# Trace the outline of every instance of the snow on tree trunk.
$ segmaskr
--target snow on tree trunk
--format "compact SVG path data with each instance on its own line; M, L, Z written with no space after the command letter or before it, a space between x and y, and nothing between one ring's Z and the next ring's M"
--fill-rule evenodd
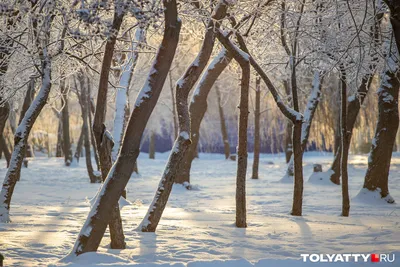
M220 122L221 134L224 147L224 150L225 158L228 159L230 155L230 147L228 134L225 117L223 109L221 95L218 87L216 87L216 91L217 97L218 107Z
M63 108L61 112L62 127L63 139L63 149L64 153L65 163L66 166L70 166L72 161L72 153L70 137L69 128L70 130L69 123L69 102L68 95L69 91L66 87L64 78L60 82L61 93L62 95L62 99L64 103Z
M190 116L190 131L192 143L185 155L180 167L178 176L183 180L190 181L190 171L192 163L197 154L197 150L200 134L200 126L207 108L207 98L212 87L220 75L229 64L232 59L231 54L225 49L221 49L217 56L213 59L206 69L193 93L189 108Z
M131 52L129 53L125 63L122 67L122 73L120 78L116 96L116 102L115 104L116 108L114 122L113 134L114 142L114 146L112 150L112 160L115 161L117 157L120 147L127 121L127 117L126 114L129 114L129 104L128 100L130 83L138 60L139 52L140 45L145 41L145 36L146 30L142 28L138 28L135 33L135 36L132 42Z
M260 146L260 115L261 111L260 106L261 96L260 83L260 79L258 76L256 79L255 98L254 125L254 153L253 162L252 175L251 179L257 179L259 178L259 174L258 172L259 168Z
M73 248L72 253L76 255L91 251L96 251L103 236L110 218L111 211L116 206L121 195L129 180L139 153L141 139L148 120L158 100L172 62L178 42L181 23L178 18L176 0L164 0L165 27L163 39L144 86L138 96L127 126L120 152L101 189L82 228Z
M388 203L394 203L394 199L389 195L388 181L389 171L393 148L399 124L398 100L400 84L399 80L400 76L398 73L399 67L398 54L394 46L389 50L385 68L380 77L380 87L377 92L378 96L378 119L374 137L372 141L371 151L368 162L368 168L366 173L363 187L371 191L376 191L380 193L381 197L385 199Z
M103 181L106 179L112 165L110 142L105 125L105 119L107 108L107 99L109 76L116 42L119 30L123 21L124 13L117 4L115 7L112 25L112 34L107 41L103 58L99 82L95 114L93 124L93 131L96 147L95 153L97 153L100 165L101 173ZM122 226L118 204L115 204L109 215L110 215L109 225L111 241L111 248L116 249L124 249L126 246L123 233ZM129 80L125 82L129 83Z
M212 18L207 26L204 39L202 45L198 54L194 61L189 65L184 74L179 80L176 85L176 109L178 117L179 134L175 142L160 182L155 195L147 213L139 228L144 232L155 232L169 198L172 188L174 182L183 183L188 183L189 181L176 180L180 165L185 153L191 144L190 135L190 119L188 105L188 96L192 88L199 78L206 65L210 58L215 42L214 27L218 27L219 24L214 25L214 20L218 21L226 16L227 6L224 1L220 1L213 12ZM186 188L190 185L185 184Z
M314 115L318 106L321 94L322 80L321 74L319 71L315 71L313 80L312 87L308 101L304 113L304 119L301 128L301 156L302 158L305 151L309 136L312 122L314 117ZM294 172L294 157L292 153L289 163L288 163L285 176L282 179L284 180L289 179L290 181L293 180Z
M48 56L46 47L43 49L42 72L42 84L39 92L25 114L15 133L14 142L14 148L11 159L10 167L9 167L4 180L0 195L0 222L9 222L10 220L9 213L11 200L15 186L19 176L26 151L29 134L36 120L47 101L51 87L51 62Z

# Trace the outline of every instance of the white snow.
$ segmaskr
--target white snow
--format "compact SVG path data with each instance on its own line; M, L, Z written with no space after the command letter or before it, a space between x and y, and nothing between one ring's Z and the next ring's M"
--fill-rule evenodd
M109 249L109 235L108 230L97 253L86 253L79 256L62 259L69 253L89 212L89 205L86 200L95 196L101 184L89 184L84 162L75 167L65 167L63 159L37 157L30 161L29 168L22 168L22 180L17 183L11 209L12 223L0 224L0 251L5 257L5 266L67 266L71 267L94 266L128 266L225 267L248 266L266 267L311 266L365 266L357 263L341 264L307 264L302 262L300 253L391 253L400 251L400 211L397 204L376 204L373 200L377 192L368 192L364 200L359 199L367 164L367 155L351 155L349 161L349 185L351 200L350 218L341 217L341 186L326 186L305 181L302 218L290 216L293 183L278 183L286 168L284 155L260 155L260 180L250 179L251 167L248 168L247 195L248 227L240 230L234 226L235 216L235 193L236 161L225 161L223 154L201 154L193 163L191 183L196 190L188 190L179 185L174 187L156 233L143 233L136 230L145 215L152 201L169 153L157 153L155 160L149 160L147 154L141 153L138 162L141 177L132 176L128 186L128 199L131 203L121 211L128 248L121 251ZM304 159L304 178L312 174L313 163L319 163L327 171L334 156L329 153L306 152ZM390 194L395 200L400 201L400 154L394 152L389 181ZM6 176L5 159L0 159L0 176ZM375 266L397 266L398 264L387 265L380 263ZM252 154L249 154L249 167L252 162ZM396 262L400 260L400 255L396 254Z

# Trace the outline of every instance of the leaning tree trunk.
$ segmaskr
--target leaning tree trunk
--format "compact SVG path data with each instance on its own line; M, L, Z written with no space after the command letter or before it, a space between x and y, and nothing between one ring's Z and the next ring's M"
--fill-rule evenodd
M218 108L220 121L221 133L224 149L225 158L228 159L230 155L230 148L228 132L227 130L225 117L222 104L221 95L218 87L216 87L217 100L218 104Z
M164 36L144 86L138 96L136 103L129 120L120 152L115 163L109 173L100 191L84 225L75 243L72 253L76 255L91 251L96 251L103 236L110 219L110 214L117 204L120 197L130 178L134 167L133 163L137 160L139 153L141 139L148 120L156 104L159 97L175 54L179 38L181 22L178 18L176 0L163 0L165 19Z
M399 66L397 52L390 51L390 55L388 56L386 69L381 76L381 83L378 92L378 120L368 162L368 167L364 182L364 188L365 188L371 191L378 191L382 197L389 203L394 203L393 198L389 195L388 180L391 158L394 145L399 124L398 100L400 84L399 80L400 76L398 73ZM396 50L396 48L391 49Z
M226 15L227 5L222 1L220 1L213 12L212 18L207 26L205 36L199 52L196 58L186 70L184 74L176 84L176 107L178 118L179 133L169 157L168 161L155 195L147 213L140 226L141 231L146 232L154 232L158 225L170 195L174 181L179 183L183 183L188 189L188 181L176 180L180 165L185 153L191 144L190 135L190 119L188 107L188 96L192 88L205 68L210 57L215 43L214 27L219 27L219 24L214 25L214 20L218 21Z
M341 76L340 77L341 83L340 87L341 91L341 115L340 119L341 129L341 142L342 148L346 148L348 142L347 119L347 82L346 73L342 65L340 65ZM348 187L348 173L347 169L348 157L348 150L342 149L340 164L341 165L342 187L342 216L347 217L349 216L350 205L350 201Z
M69 117L69 103L68 94L69 90L66 88L64 79L60 80L60 85L63 103L63 108L61 112L62 128L63 138L62 143L63 141L63 149L65 161L65 165L70 167L72 160L72 152L71 145L69 129L70 131Z
M0 222L6 222L10 221L9 214L11 199L17 181L20 175L22 165L28 144L27 143L29 135L33 125L47 101L50 92L51 84L51 63L47 53L47 48L43 49L42 70L42 86L37 96L29 107L17 129L14 140L14 150L12 154L11 163L5 178L0 195Z
M256 78L255 99L255 103L254 120L255 118L254 125L255 125L254 132L254 155L253 162L252 175L252 179L257 179L259 178L259 174L258 172L259 168L260 146L260 115L261 111L260 106L261 95L260 84L260 78L258 77Z
M112 34L107 41L103 58L99 82L95 114L93 122L93 132L95 140L96 148L95 152L98 156L103 181L106 179L112 165L110 145L110 141L107 134L107 130L105 126L105 119L107 107L107 98L109 77L117 36L123 21L124 14L125 13L118 9L123 8L116 5L115 7L112 25ZM113 208L109 213L110 218L109 225L111 241L111 248L116 249L123 249L126 247L125 238L123 232L118 203L115 203Z
M197 150L200 134L200 126L207 109L207 98L210 91L215 82L223 71L229 64L232 59L231 54L226 49L222 49L219 53L208 66L201 78L199 83L193 93L189 108L190 116L190 131L192 144L187 151L181 164L179 171L179 176L185 177L181 179L190 181L190 171L192 163L197 154Z

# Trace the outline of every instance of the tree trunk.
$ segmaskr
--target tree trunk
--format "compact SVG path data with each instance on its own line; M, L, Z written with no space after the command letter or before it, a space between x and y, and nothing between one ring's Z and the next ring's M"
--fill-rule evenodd
M293 125L291 121L290 120L286 120L285 127L284 145L285 153L286 163L289 163L293 153L292 142L292 129ZM283 83L286 95L289 97L288 102L291 103L291 95L289 85L287 80L284 80ZM292 172L291 176L295 175Z
M197 154L197 148L199 139L201 122L207 109L207 98L210 91L215 82L223 71L229 64L232 59L232 55L225 49L221 49L219 53L208 66L201 78L199 83L193 93L189 108L190 116L190 131L192 143L187 151L181 164L177 178L183 181L190 181L190 171L192 163Z
M92 115L94 114L95 108L94 102L91 96L91 85L89 77L87 77L87 87L88 101L88 116L89 126L90 142L92 146L94 152L94 156L98 172L99 170L100 172L100 164L99 157L97 151L96 143L94 135L93 126L92 128L93 122Z
M246 182L247 160L247 139L248 117L249 110L248 107L249 93L250 71L250 65L248 61L240 62L240 64L242 69L241 86L239 108L238 142L237 155L237 166L236 189L236 226L242 228L247 227L246 216Z
M221 98L221 95L218 87L216 87L216 91L218 104L219 116L220 120L221 132L224 149L225 158L228 159L230 155L230 150L229 139L226 124L226 122L223 110Z
M75 158L78 163L82 152L82 148L84 139L84 131L83 126L77 143L76 152L75 150L74 158Z
M341 127L341 142L342 148L346 148L348 140L347 121L347 83L346 73L342 65L340 66L341 74L341 87L340 85L341 93L341 115L340 119ZM350 201L348 189L348 173L347 169L348 157L348 150L342 149L340 165L341 165L342 187L342 216L347 217L349 216L350 205Z
M219 24L214 25L214 21L218 21L226 15L227 5L222 1L220 1L213 12L212 18L208 24L203 42L199 52L196 58L186 70L184 74L176 84L176 107L179 126L179 134L175 142L154 198L145 217L142 222L140 229L144 232L155 232L168 200L182 160L191 143L190 136L190 119L188 107L188 96L192 88L205 68L210 57L214 46L215 41L214 28L219 26ZM184 185L188 188L190 185Z
M1 135L0 140L0 145L1 149L0 154L2 151L4 155L7 163L7 169L10 166L11 154L8 148L6 140L3 135L2 137Z
M177 8L175 0L164 0L165 27L163 39L144 86L138 96L136 103L129 120L125 134L126 138L124 138L119 155L100 191L84 225L75 243L72 253L77 255L91 251L96 251L103 236L110 219L110 214L117 204L119 199L131 176L135 162L139 154L140 142L148 120L158 100L172 62L178 42L181 23L177 16Z
M63 149L65 161L65 166L70 166L72 161L72 153L70 137L69 129L70 131L69 118L69 106L68 91L69 91L65 86L65 81L63 78L60 82L60 85L63 103L64 103L63 108L61 112L62 127L63 139Z
M394 199L389 195L388 180L391 158L394 145L399 124L398 99L400 85L399 80L400 76L397 72L399 68L397 60L398 60L398 52L389 51L389 57L388 55L385 69L381 76L380 87L378 91L378 120L368 162L368 167L364 182L364 188L365 188L371 191L376 191L380 192L381 197L385 199L388 203L394 203ZM395 50L394 46L392 49Z
M56 152L56 157L62 157L63 155L63 134L62 125L62 121L59 115L58 117L58 126L57 135Z
M112 150L112 160L115 161L119 152L121 144L125 130L129 117L129 88L136 65L138 60L139 54L139 49L141 45L145 40L146 30L142 28L138 28L135 33L135 37L132 41L132 45L131 50L127 57L126 62L122 67L122 72L121 76L119 80L119 86L117 91L116 102L116 108L114 121L113 136L115 145Z
M170 69L169 74L169 82L171 95L172 111L172 115L174 130L174 137L175 139L178 138L178 130L179 132L178 125L178 121L176 111L175 95L174 91L174 87L172 79L172 74Z
M257 179L259 178L259 174L258 172L259 168L260 146L260 112L261 114L260 105L261 96L260 83L260 79L258 76L256 79L255 99L255 103L254 120L255 118L254 126L255 124L254 133L254 155L252 173L252 179Z
M156 136L154 131L151 131L149 141L149 158L151 159L155 159L155 150Z
M9 214L11 199L17 181L20 175L20 172L28 144L27 143L29 135L33 125L47 101L50 92L51 84L51 63L48 57L46 48L44 50L42 64L42 85L38 94L28 109L21 121L16 132L14 140L14 150L12 155L10 168L9 166L2 188L0 195L0 222L6 222L10 221Z
M28 86L28 88L25 96L20 115L18 125L20 125L23 120L26 113L29 108L30 107L35 95L35 80L32 78L29 83ZM31 147L28 142L26 146L25 158L26 157L33 157L33 152ZM19 181L19 176L18 179Z

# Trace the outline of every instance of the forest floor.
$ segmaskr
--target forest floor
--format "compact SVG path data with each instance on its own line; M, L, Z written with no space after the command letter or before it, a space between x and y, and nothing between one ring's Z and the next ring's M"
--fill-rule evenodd
M293 185L279 181L285 172L284 155L261 155L259 180L250 179L253 154L249 154L249 163L247 185L247 229L239 229L234 226L235 216L235 192L236 162L224 160L221 154L202 154L194 161L191 179L193 190L189 191L178 185L174 186L169 202L156 233L140 233L137 229L151 202L169 153L157 154L155 160L149 160L147 154L142 154L138 160L140 175L133 175L128 185L128 199L130 203L121 210L128 249L120 251L108 249L109 236L108 230L97 253L86 253L70 262L61 259L69 253L89 211L89 201L96 193L101 184L90 184L83 158L78 166L64 167L62 158L37 157L29 161L29 168L23 168L21 181L17 183L11 207L11 224L0 224L0 253L5 256L5 266L155 266L159 264L194 267L209 266L309 266L301 261L300 253L396 253L397 262L386 266L400 266L400 213L399 204L382 204L380 200L357 196L362 186L367 164L367 155L350 155L349 180L351 203L350 218L341 217L341 187L327 183L308 183L313 163L320 163L326 171L332 160L332 153L305 153L304 163L305 185L302 217L294 217L290 215ZM392 163L389 180L391 196L400 203L400 154L395 154ZM7 169L3 158L0 162L0 178L4 178ZM365 266L360 263L353 263L345 266Z

